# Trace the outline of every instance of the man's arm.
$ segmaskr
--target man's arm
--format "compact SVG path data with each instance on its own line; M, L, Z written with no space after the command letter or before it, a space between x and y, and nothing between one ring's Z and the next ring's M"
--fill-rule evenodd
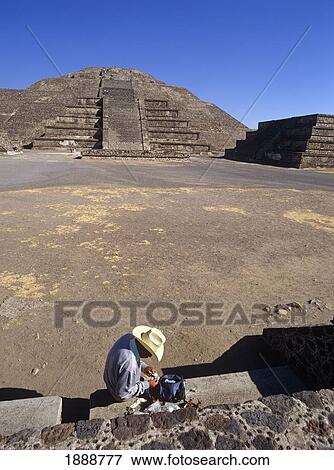
M123 364L119 373L116 388L116 393L119 398L123 399L127 399L143 394L145 390L149 389L149 382L144 380L145 381L136 381L136 372L137 364L132 364L132 361Z

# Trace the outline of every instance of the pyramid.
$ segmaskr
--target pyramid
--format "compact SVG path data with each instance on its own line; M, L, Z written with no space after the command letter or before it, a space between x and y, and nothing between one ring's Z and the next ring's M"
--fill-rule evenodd
M5 135L11 147L45 150L77 150L86 155L120 156L199 155L223 155L225 148L234 148L237 139L245 138L247 127L213 104L202 101L185 88L166 84L143 72L132 69L91 67L59 77L42 80L23 90L0 89L0 134Z

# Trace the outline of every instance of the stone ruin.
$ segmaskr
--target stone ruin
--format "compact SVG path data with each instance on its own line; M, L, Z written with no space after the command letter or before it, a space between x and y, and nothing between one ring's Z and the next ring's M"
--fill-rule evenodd
M169 157L173 158L199 155L225 158L240 161L299 168L312 167L334 167L334 115L317 114L270 121L260 122L257 130L251 130L215 105L200 100L185 88L169 85L145 73L132 69L92 67L68 74L61 77L42 80L24 90L0 89L0 153L11 149L30 148L41 150L56 150L79 151L86 157Z
M302 116L278 120L260 122L257 130L246 132L246 140L238 140L235 148L226 150L225 154L225 158L238 161L256 163L267 164L279 166L299 168L316 167L334 167L334 115L318 114Z
M143 72L127 69L94 67L71 73L61 77L42 80L24 90L0 89L0 144L4 149L13 148L31 148L39 150L53 150L62 149L82 151L84 155L117 156L124 157L149 156L216 155L221 155L226 148L235 146L236 139L244 138L247 127L213 104L201 101L185 88L168 85Z

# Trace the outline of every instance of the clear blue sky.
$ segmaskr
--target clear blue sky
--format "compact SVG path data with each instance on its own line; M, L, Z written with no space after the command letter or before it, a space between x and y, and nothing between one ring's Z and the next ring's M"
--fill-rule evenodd
M123 1L49 0L19 1L14 0L1 2L0 57L0 87L23 88L43 78L57 75L57 71L26 28L27 23L45 47L61 71L65 73L90 66L114 66L136 68L147 72L168 83L185 86L202 99L213 102L237 118L241 118L306 28L313 26L244 121L249 127L256 127L257 121L318 112L334 113L334 63L333 59L334 39L334 0L251 0L129 0Z

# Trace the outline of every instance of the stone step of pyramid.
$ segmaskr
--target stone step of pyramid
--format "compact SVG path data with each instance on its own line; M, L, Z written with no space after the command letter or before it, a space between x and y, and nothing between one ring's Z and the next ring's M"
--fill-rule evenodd
M147 117L147 122L149 127L161 127L168 128L166 127L177 128L184 128L189 127L189 121L185 120L177 119L173 118L157 117Z
M166 100L144 99L145 106L146 108L150 108L150 109L154 108L155 109L164 109L168 108L168 101Z
M199 140L199 132L189 130L180 128L181 129L170 129L162 128L156 129L148 128L148 133L149 137L155 140L157 139L168 140Z
M61 423L62 409L62 399L57 396L50 396L48 397L40 397L7 401L0 401L0 425L1 435L5 436L13 434L27 428L34 428L41 429L48 426L52 426Z
M320 114L318 115L317 116L317 125L318 123L323 124L331 124L334 128L334 115L328 115Z
M83 127L72 127L66 126L64 127L53 125L51 126L45 126L45 135L42 137L49 136L54 136L68 138L65 136L71 136L71 138L78 138L83 137L87 138L87 139L91 137L96 138L100 137L101 133L101 128L89 127L91 128Z
M160 109L150 108L146 108L145 111L145 116L148 117L170 117L177 118L179 113L177 109Z
M101 117L99 116L94 116L82 115L84 116L73 115L65 114L67 115L59 116L57 117L56 122L63 123L71 123L87 125L92 126L98 125L101 121Z
M250 400L254 400L264 396L283 394L290 394L305 389L305 386L292 370L287 366L267 368L234 373L192 378L186 380L186 387L189 392L187 397L195 401L200 400L203 406L225 404L243 403Z
M100 139L97 139L89 137L82 137L72 138L72 136L67 136L67 138L64 136L56 136L54 137L42 137L34 139L34 148L40 149L63 148L100 148L101 143Z
M325 128L316 126L312 127L308 126L310 127L306 127L290 128L285 130L284 134L286 137L299 139L303 138L307 139L312 137L313 136L330 137L334 137L334 127L333 129L326 127Z
M98 97L82 97L78 98L78 104L81 105L101 105L102 101L102 99Z
M159 149L163 150L181 152L191 152L195 153L210 152L210 146L204 143L202 144L197 142L191 141L177 141L169 140L155 139L150 141L150 148L153 150L159 150Z
M87 106L81 105L83 106L77 105L79 106L73 106L67 107L67 114L74 116L92 116L92 117L101 115L101 107L99 106Z

